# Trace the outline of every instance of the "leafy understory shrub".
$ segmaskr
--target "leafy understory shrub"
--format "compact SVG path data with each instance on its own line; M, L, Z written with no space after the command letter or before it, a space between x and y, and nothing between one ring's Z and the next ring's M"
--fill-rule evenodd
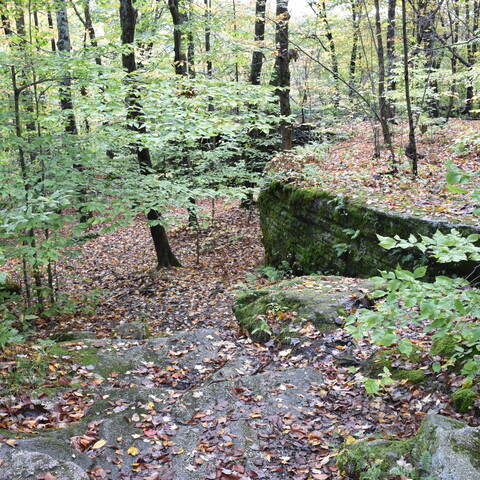
M267 265L262 266L255 270L255 272L257 275L266 277L270 282L275 282L286 278L290 278L292 275L292 270L291 266L287 261L283 260L279 268Z
M8 345L14 343L21 343L24 339L23 335L21 335L17 329L13 325L13 321L9 319L2 319L2 313L0 310L0 349L2 350Z
M451 148L455 152L459 154L466 154L475 153L480 151L480 133L476 130L470 129L460 135L455 141Z
M37 344L29 346L28 353L18 355L14 366L8 369L4 377L3 386L4 390L0 390L1 394L8 393L17 393L37 388L45 384L48 376L51 371L49 366L54 359L56 359L55 352L56 346L54 342L47 340L37 340Z
M382 272L380 276L372 278L375 288L372 296L380 300L374 310L361 309L346 319L346 330L358 339L367 336L377 345L388 347L395 343L401 353L407 356L412 353L414 346L410 339L402 336L402 328L417 325L426 333L433 332L433 340L449 336L455 346L453 352L443 365L436 361L431 367L437 372L449 366L460 366L462 374L473 377L480 373L480 326L478 322L480 315L480 291L464 279L439 276L431 283L422 280L426 273L426 267L418 267L413 272L397 267L396 271ZM476 244L480 236L475 234L463 238L456 229L447 234L437 231L432 238L422 236L420 239L412 235L406 240L397 236L393 238L379 236L380 245L387 249L400 248L404 249L417 248L441 263L454 262L462 260L480 260L480 248ZM379 380L363 379L370 393L375 393L386 384L385 379L389 372L385 372Z
M466 193L470 194L471 199L474 204L473 214L480 215L480 185L477 179L480 175L480 170L473 172L467 172L459 170L451 161L447 163L448 170L447 177L448 187L452 192L465 194ZM474 182L476 180L477 182L476 187L469 190L464 187L466 184ZM480 144L480 134L476 135L478 147Z

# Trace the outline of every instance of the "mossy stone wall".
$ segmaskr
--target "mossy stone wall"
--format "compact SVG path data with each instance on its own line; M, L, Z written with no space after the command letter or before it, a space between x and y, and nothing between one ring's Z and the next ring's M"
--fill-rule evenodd
M442 274L468 276L479 263L473 262L463 262L441 265L426 257L417 249L406 250L400 249L386 250L379 246L376 234L392 237L396 235L406 239L410 234L430 236L438 230L447 234L453 227L466 234L480 233L480 227L460 224L454 224L439 220L415 217L373 209L350 201L344 197L333 195L327 192L311 188L298 188L275 182L261 192L259 199L260 216L267 264L279 267L285 260L303 273L320 273L366 278L377 275L379 270L390 270L399 265L405 268L428 264L430 274L436 275Z

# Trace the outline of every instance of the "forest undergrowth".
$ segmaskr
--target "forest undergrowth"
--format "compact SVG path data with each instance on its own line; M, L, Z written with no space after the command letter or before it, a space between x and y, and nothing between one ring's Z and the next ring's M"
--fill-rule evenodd
M427 353L431 343L430 337L413 328L409 334L419 351L415 366L400 356L394 359L394 366L422 370L429 380L419 385L405 379L387 387L374 397L367 394L354 369L336 362L324 347L325 341L362 363L372 352L372 346L363 340L353 347L350 337L341 329L327 335L312 329L303 333L310 339L297 350L270 342L258 345L239 331L231 309L235 291L248 278L252 289L267 284L269 280L261 275L263 252L257 211L240 209L238 203L216 200L213 219L211 203L201 204L200 230L183 226L174 228L170 233L171 245L183 266L169 270L155 271L154 254L145 222L139 219L135 224L117 229L114 233L100 235L77 247L77 255L57 266L56 276L62 292L85 307L73 313L60 312L55 318L37 319L27 342L8 346L0 354L0 372L6 381L0 392L0 427L15 432L34 432L40 429L62 427L75 421L89 409L75 393L80 379L84 390L93 380L72 360L63 360L42 341L61 331L91 330L101 341L114 337L114 328L125 321L145 321L154 335L167 335L179 330L211 328L221 332L222 336L232 342L232 349L249 353L258 372L310 366L321 371L326 384L314 388L318 400L311 413L304 416L301 423L292 426L287 414L282 420L289 430L293 428L297 445L307 445L319 468L318 479L339 478L334 459L339 447L360 439L381 437L398 438L412 435L427 412L434 411L463 420L471 425L479 425L474 408L465 414L454 413L450 398L451 391L460 386L463 377L451 371L433 372L431 359ZM62 417L46 408L34 417L24 414L32 400L31 393L43 386L68 388L57 404L64 408ZM432 174L431 179L443 191L444 176ZM79 408L69 410L73 397ZM471 155L466 162L471 166L473 161ZM0 435L0 441L12 441ZM32 376L24 374L30 368Z

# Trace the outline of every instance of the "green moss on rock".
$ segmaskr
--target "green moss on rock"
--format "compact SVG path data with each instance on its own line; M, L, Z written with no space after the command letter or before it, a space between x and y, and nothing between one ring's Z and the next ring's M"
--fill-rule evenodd
M416 364L420 361L423 352L419 349L411 353L408 357L404 355L396 348L389 348L376 351L364 364L363 369L364 374L369 377L377 377L384 372L385 367L389 369L392 374L392 378L399 380L407 380L417 384L424 382L428 378L424 371L420 369L412 369L402 368L401 366L395 367L393 365L397 359L403 360L412 364Z
M462 388L455 391L451 396L452 404L455 410L460 413L467 413L474 403L474 400L478 397L478 393L474 390L470 388Z
M433 339L432 345L430 349L430 356L440 356L444 358L448 358L455 353L456 342L454 338L450 335L444 335L444 336Z
M302 189L273 181L259 196L259 206L266 263L278 267L286 261L295 266L307 274L316 272L366 278L377 275L378 270L393 270L398 265L408 269L423 264L428 265L431 277L441 274L467 276L478 266L480 262L467 261L448 264L439 264L416 249L405 250L399 249L386 250L379 246L377 235L409 237L409 234L431 236L438 230L447 233L454 227L466 234L480 233L480 228L475 226L455 224L440 220L414 217L373 209L342 196L336 196L326 191L312 188Z
M350 445L339 454L337 458L337 465L341 472L346 473L349 478L374 478L366 475L375 473L379 479L386 479L391 468L402 458L408 458L413 447L413 439L400 441L390 441L386 440L364 441Z
M249 333L255 341L263 341L268 339L272 336L278 340L283 341L291 336L290 327L299 324L302 320L312 322L318 330L327 332L337 328L342 323L341 319L345 316L353 297L363 297L370 286L369 282L359 282L353 279L346 279L338 277L312 276L299 277L296 281L289 280L280 282L268 288L253 290L238 296L234 301L233 309L240 327L244 331ZM294 312L298 315L278 315L278 312ZM271 320L273 316L275 325L268 325L267 320ZM267 333L269 328L271 333Z
M393 478L389 471L396 466L398 460L402 458L413 466L412 478L433 478L441 480L470 480L478 478L478 473L480 465L480 429L468 427L461 422L435 414L428 414L423 420L421 425L415 436L410 439L395 441L380 440L359 442L348 446L340 452L337 458L337 464L340 470L350 478L357 479L374 479L385 480Z

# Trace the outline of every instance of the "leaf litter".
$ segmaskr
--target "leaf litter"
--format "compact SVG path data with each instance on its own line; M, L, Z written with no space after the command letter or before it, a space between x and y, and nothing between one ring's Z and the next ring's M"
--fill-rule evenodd
M182 365L182 359L199 349L198 341L189 340L170 346L163 362L147 362L123 376L113 373L105 380L94 375L89 367L76 364L74 353L87 347L83 341L73 341L63 345L68 354L50 355L46 387L60 387L56 400L41 394L35 396L22 392L6 395L0 400L0 427L17 435L39 433L48 428L61 428L76 422L85 416L96 399L104 395L96 389L104 382L119 393L120 397L108 401L107 413L120 414L134 410L144 413L125 414L129 424L137 431L122 449L124 438L118 437L115 445L100 436L102 420L89 422L84 433L70 438L72 447L94 458L107 449L111 450L111 469L97 466L87 471L92 479L109 479L112 469L121 469L121 478L136 480L172 480L175 458L187 456L186 471L201 471L204 479L253 479L257 478L319 480L343 478L335 466L335 456L341 446L366 438L403 438L414 433L424 415L431 410L477 425L479 420L471 415L460 415L453 412L448 398L449 386L458 386L459 379L444 371L437 373L430 370L430 361L425 354L418 362L429 376L445 386L442 390L415 385L405 381L397 382L374 397L366 395L354 366L370 356L373 348L365 341L355 345L342 329L326 334L318 331L309 323L298 332L302 341L290 348L273 343L257 344L240 332L230 310L237 284L245 282L246 274L253 275L263 260L257 213L244 211L229 202L217 202L215 221L206 221L200 232L184 227L176 228L170 236L172 246L183 264L182 268L158 272L152 269L154 256L146 226L143 221L89 241L79 248L80 255L67 266L58 266L60 282L66 292L79 297L96 289L100 290L100 301L93 314L66 314L43 325L41 335L45 337L67 330L91 330L100 339L89 345L101 349L115 336L114 328L121 323L141 319L147 322L154 336L171 335L175 332L212 329L215 355L203 357L193 369ZM322 381L310 383L308 388L299 392L294 383L284 382L261 395L236 383L225 398L217 398L207 409L196 411L183 424L170 415L173 408L181 409L186 397L202 400L205 389L225 380L216 378L217 373L237 358L242 358L228 378L239 379L254 375L271 377L290 370L309 368L320 373ZM121 392L136 387L163 388L166 393L166 402L149 401L139 405L121 397ZM6 374L15 367L17 355L36 355L31 343L1 353L0 370ZM257 432L257 442L250 445L249 455L237 445L238 427L242 422ZM194 428L197 433L196 448L187 452L175 442L179 428ZM412 328L410 335L420 347L429 345L430 339ZM141 343L126 340L113 349L119 354ZM15 449L17 440L4 436L0 441ZM335 360L346 352L350 359L345 366ZM126 468L128 455L135 462ZM210 214L204 204L205 219ZM258 278L258 286L268 282ZM398 357L397 365L406 363ZM293 394L295 403L288 400ZM304 288L318 288L307 284Z

